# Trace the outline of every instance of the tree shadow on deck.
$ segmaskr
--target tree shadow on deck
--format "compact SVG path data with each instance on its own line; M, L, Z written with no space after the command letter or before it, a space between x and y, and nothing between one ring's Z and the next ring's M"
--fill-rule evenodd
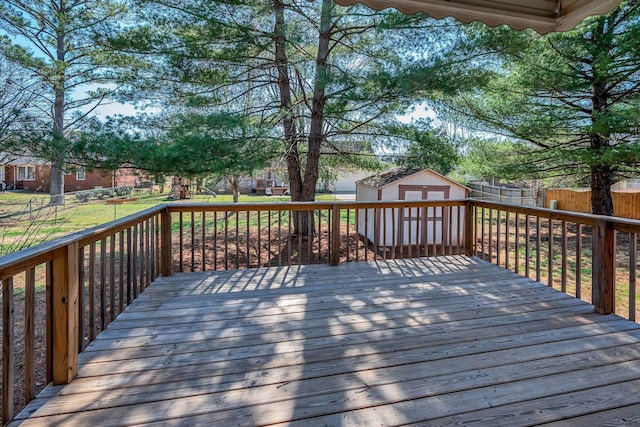
M288 266L218 272L177 274L157 281L82 354L79 377L37 415L52 413L51 422L121 425L156 423L167 425L386 425L457 422L457 417L483 410L515 411L509 404L517 402L530 412L529 402L544 399L548 388L578 391L607 379L624 363L626 376L640 378L637 359L640 333L637 325L611 316L596 316L586 304L497 267L472 258L450 257L312 266ZM591 373L588 380L572 383L571 375L584 369L602 369L603 375ZM611 346L625 344L611 356Z

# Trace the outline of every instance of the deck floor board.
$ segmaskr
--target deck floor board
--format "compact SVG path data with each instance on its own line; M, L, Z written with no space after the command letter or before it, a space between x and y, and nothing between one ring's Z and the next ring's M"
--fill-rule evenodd
M78 377L68 386L49 387L19 414L12 425L123 425L303 425L307 426L444 425L622 425L637 422L640 409L640 325L613 315L596 315L590 305L535 282L474 258L454 256L366 263L268 268L240 271L185 273L157 280L81 354Z

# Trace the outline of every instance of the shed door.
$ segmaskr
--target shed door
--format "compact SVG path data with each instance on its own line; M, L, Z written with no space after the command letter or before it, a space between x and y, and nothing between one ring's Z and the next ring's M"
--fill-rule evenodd
M441 244L443 241L447 241L447 228L442 225L447 223L447 211L440 207L430 208L405 208L401 210L398 227L399 245ZM450 186L414 185L399 185L399 199L408 201L427 200L446 200L450 198Z

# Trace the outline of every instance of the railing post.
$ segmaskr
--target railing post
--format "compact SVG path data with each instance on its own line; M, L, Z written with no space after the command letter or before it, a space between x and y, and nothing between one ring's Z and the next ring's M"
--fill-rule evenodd
M331 266L335 266L339 265L340 259L340 206L336 204L332 204L332 209L331 239L330 250L331 251L330 264Z
M53 357L52 364L54 385L67 384L76 376L78 365L78 333L79 313L78 309L79 303L79 276L80 272L79 257L79 243L75 242L55 250L53 254L53 276L52 280L53 312Z
M465 249L465 256L474 256L474 205L472 201L468 200L465 205L464 235Z
M593 287L592 296L592 302L597 313L602 314L609 314L613 312L614 308L615 263L615 231L613 222L602 220L597 220L593 230L593 236L592 259L593 263L592 278Z
M166 277L171 275L171 263L172 259L171 248L172 243L171 220L171 213L169 207L166 207L161 214L161 275Z

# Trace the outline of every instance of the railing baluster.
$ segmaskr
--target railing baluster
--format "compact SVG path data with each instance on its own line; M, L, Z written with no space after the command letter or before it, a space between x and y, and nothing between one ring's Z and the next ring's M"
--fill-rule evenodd
M437 256L437 225L438 221L437 216L437 207L434 206L432 209L433 213L433 223L432 232L433 256ZM444 227L444 225L441 221L441 227Z
M540 217L536 215L536 232L537 236L536 257L536 281L539 282L541 281L541 249L542 245L541 232L541 226Z
M240 244L239 235L240 211L234 211L235 223L235 269L239 269L240 267L239 261L240 257Z
M331 251L331 259L330 264L333 266L337 266L340 261L340 209L339 205L335 204L332 207L332 238L330 243Z
M201 217L201 248L202 264L201 268L203 272L207 270L206 263L206 212L202 210Z
M78 289L78 302L79 300L78 309L78 351L80 352L84 350L85 322L85 303L86 305L85 297L85 282L86 278L85 269L85 247L79 248L78 261L79 268ZM49 326L47 325L47 330Z
M381 213L382 217L382 259L386 260L389 258L389 254L387 253L387 249L389 246L387 239L387 208L383 208ZM358 211L356 208L356 224L358 223ZM358 247L356 240L356 251ZM359 227L356 225L356 231Z
M292 249L292 214L291 210L288 210L287 227L288 225L287 236L287 246L288 250L287 259L287 265L291 267Z
M568 241L567 224L565 220L561 220L562 233L562 237L561 260L562 267L561 274L561 291L566 293L567 289L567 251Z
M228 261L229 257L228 246L228 226L229 222L230 212L226 211L225 210L224 225L224 270L228 270Z
M35 267L28 269L25 275L24 328L24 370L25 376L24 381L25 391L25 402L29 402L36 397L35 359L35 313L36 297L35 293L36 283L36 272Z
M486 220L485 213L485 209L486 208L482 207L481 222L481 247L482 255L481 259L486 260L485 249L485 235L486 237L485 228Z
M116 308L116 297L115 292L116 294L115 279L116 281L115 272L115 250L116 246L115 235L111 235L109 239L110 246L109 263L109 268L110 304L110 322L114 321L116 314L115 312Z
M311 264L311 251L314 238L314 229L313 231L314 223L314 211L310 210L305 212L305 216L307 220L307 232L305 242L306 240L307 252L307 264Z
M138 264L139 260L138 255L138 227L136 224L133 228L132 245L133 250L132 255L132 271L131 273L132 277L133 299L137 299L139 293L138 284ZM180 271L182 271L182 255L181 256ZM182 242L180 243L181 249L181 254L182 254ZM182 223L182 221L182 213L180 219ZM182 233L179 234L182 236ZM181 225L182 230L182 224Z
M96 336L96 325L95 302L95 281L96 243L92 242L90 245L89 256L89 278L88 282L89 290L89 340L90 342L94 340Z
M278 266L282 266L282 211L279 210L278 213L278 262Z
M217 220L218 222L217 216L218 212L214 210L213 225L213 239L212 246L214 253L213 266L213 270L216 271L218 270L218 260L217 256L218 252L218 225Z
M195 212L191 211L190 214L190 247L191 245L190 252L190 271L195 273L195 252L196 248L195 243Z
M2 423L5 426L13 417L15 381L15 374L14 370L15 362L15 349L14 345L15 339L15 332L14 293L13 276L2 280L3 327L2 332L3 337L2 348Z
M268 261L270 261L273 256L271 247L272 235L272 212L270 209L268 212L268 225L267 229L268 237L267 247L268 253Z
M489 209L488 222L488 261L493 264L493 209Z
M296 216L297 220L297 229L298 227L297 240L298 246L297 250L298 266L302 265L302 249L303 231L304 227L303 225L304 211L298 211Z
M53 381L53 359L54 355L53 346L53 261L45 262L45 305L46 309L45 318L45 365L45 381L47 384ZM79 345L85 348L82 344L83 336ZM82 264L79 264L79 268L82 268Z
M519 219L520 221L519 213L516 212L515 217L515 273L519 275L520 269L520 258L519 254L520 246L520 228Z
M583 224L577 224L576 247L576 298L580 299L582 296L581 289L582 265L581 261L582 259L582 242Z
M152 256L151 247L152 238L151 240L152 232L151 223L150 219L144 220L145 226L145 262L146 260L145 288L149 286L153 280L151 276L151 254Z
M349 244L350 234L350 209L346 208L346 238L347 244L346 257L346 261L350 263L350 249L351 249Z
M629 233L630 240L629 251L629 311L628 315L630 320L635 321L636 319L636 281L637 249L637 233Z
M529 216L527 213L525 216L525 277L530 278L530 235L529 220Z
M144 289L145 285L145 231L144 222L142 222L137 225L136 230L139 230L139 240L138 238L139 246L138 256L139 278L139 282L138 295Z
M250 252L250 211L246 211L246 264L246 268L250 268L250 257L251 259Z
M510 228L509 224L510 218L510 213L507 209L507 211L505 211L505 269L509 269L510 246Z
M178 232L179 240L179 272L183 272L184 270L183 266L184 260L184 239L183 235L184 231L184 225L183 212L179 212L179 228Z
M554 243L554 220L549 218L548 223L549 223L548 230L549 230L548 235L548 281L547 285L550 287L553 287L553 259L554 247L553 249Z
M396 248L399 237L397 236L396 215L396 208L392 208L391 214L392 218L392 228L391 232L392 236L392 245L391 249L392 257L394 260L396 257ZM401 255L400 258L402 257Z
M456 235L456 255L460 255L461 242L462 236L461 222L462 210L462 206L457 206L457 225L456 230L457 228ZM466 231L469 233L475 237L475 229ZM474 247L473 254L477 255ZM474 224L475 222L475 214L474 216ZM475 242L475 238L473 241Z
M158 259L158 247L159 249L158 240L159 235L158 233L157 216L153 216L151 219L152 232L151 241L151 253L152 251L151 260L152 262L151 267L152 281L158 277L157 273Z
M442 206L441 209L442 215L441 238L441 254L442 256L446 255L447 227L447 223L450 228L451 224L451 219L448 213L447 207ZM445 216L445 212L447 212L447 216Z
M107 298L106 275L106 238L102 238L100 242L100 264L99 268L100 272L100 313L101 317L100 322L101 332L106 328L107 310Z
M261 244L261 220L262 212L258 210L257 215L257 266L258 268L262 266Z
M365 222L364 227L365 231L364 240L364 251L365 261L369 260L368 259L368 250L369 242L368 238L369 234L369 224L368 226L369 218L369 210L368 207L365 211L364 222Z
M120 231L118 240L119 246L119 254L118 258L119 260L119 264L118 268L119 270L118 279L119 285L118 300L119 312L122 312L124 309L124 296L125 292L124 281L124 268L125 250L124 231Z
M133 287L133 269L134 271L133 263L133 249L132 228L127 228L126 232L127 236L127 294L127 306L131 303L132 299ZM165 263L170 262L165 259ZM166 268L170 271L168 266L164 268ZM170 230L170 225L168 226L169 230Z
M497 215L496 222L496 265L500 267L501 261L501 244L500 240L501 236L501 229L500 225L501 221L501 211L497 209L496 217Z

